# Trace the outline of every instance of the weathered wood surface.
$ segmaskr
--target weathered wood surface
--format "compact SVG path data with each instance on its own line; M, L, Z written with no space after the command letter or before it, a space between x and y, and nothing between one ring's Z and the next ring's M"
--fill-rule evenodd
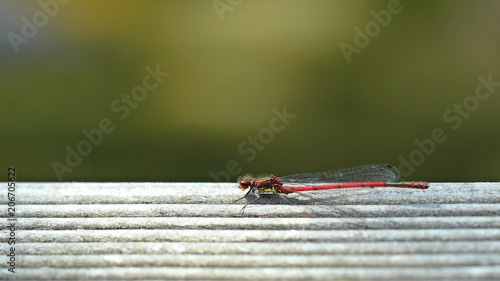
M8 273L4 265L0 274L1 280L148 280L160 279L227 280L287 279L292 280L500 280L500 183L432 183L429 190L386 188L350 189L312 192L283 196L267 196L240 212L246 200L230 203L244 194L234 184L224 183L18 183L16 194L16 274ZM2 249L7 253L7 230L2 228ZM7 199L3 196L0 201L6 207ZM7 221L4 211L1 218Z

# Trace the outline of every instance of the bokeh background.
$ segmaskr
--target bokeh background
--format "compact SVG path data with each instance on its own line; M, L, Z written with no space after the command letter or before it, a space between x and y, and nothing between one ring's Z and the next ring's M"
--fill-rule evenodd
M449 0L445 1L400 1L401 12L392 16L390 22L348 61L340 47L341 42L353 45L357 27L363 30L374 18L371 11L387 10L388 1L285 0L101 1L0 1L0 8L0 158L6 181L8 165L17 166L18 181L232 181L245 172L282 174L317 171L381 162L398 164L419 149L414 140L430 139L433 129L441 128L448 138L415 164L407 178L432 181L500 181L500 87L471 111L456 130L442 117L445 112L473 96L480 76L492 75L494 81L500 81L500 1ZM111 103L142 83L148 65L171 74L122 120L110 108ZM67 146L75 149L84 138L82 131L96 129L103 118L109 118L115 127L80 163L58 177L53 166L54 161L66 166ZM33 37L13 48L12 34L23 36L24 19L43 21L41 2L47 4L54 13ZM269 135L271 120L286 107L287 112L296 116L280 131ZM254 137L260 142L256 147L248 141Z

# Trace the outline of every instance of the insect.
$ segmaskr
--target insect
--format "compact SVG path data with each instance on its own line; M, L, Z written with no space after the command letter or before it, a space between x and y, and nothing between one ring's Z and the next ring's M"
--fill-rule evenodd
M288 194L298 192L347 188L378 187L387 187L406 188L425 189L429 188L429 184L423 181L397 182L399 178L400 174L397 168L389 164L370 164L351 168L321 172L296 174L280 177L274 175L257 178L247 175L244 176L239 179L239 187L243 190L248 190L245 195L232 203L247 197L250 193L254 193L258 197L251 201L247 205L259 199L261 194Z

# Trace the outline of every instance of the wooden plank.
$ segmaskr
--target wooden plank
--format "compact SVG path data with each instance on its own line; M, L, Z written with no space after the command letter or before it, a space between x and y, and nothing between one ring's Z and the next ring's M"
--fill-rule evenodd
M264 218L273 217L327 217L331 218L392 217L430 217L465 216L500 216L500 204L449 204L395 205L302 205L298 206L282 205L278 208L274 205L259 205L258 207L248 206L242 215L240 205L235 206L221 205L197 204L195 209L192 204L85 204L70 204L68 205L59 205L54 208L49 208L45 205L24 205L16 212L16 216L22 218L68 218L132 217L241 217L239 216Z
M234 183L23 183L17 190L19 204L178 204L229 204L244 195ZM457 204L461 203L472 204L500 204L500 183L431 183L431 188L427 190L421 190L398 188L367 188L317 191L299 194L282 195L286 200L278 196L267 196L255 204L264 204L323 205L372 205L415 204ZM7 203L7 197L0 197L0 203ZM247 201L241 200L240 205Z
M25 280L145 280L168 279L203 280L313 280L336 279L369 280L500 280L500 183L432 183L429 190L384 188L320 191L284 196L267 196L242 210L243 205L254 197L231 203L243 195L235 184L223 183L18 183L16 195L16 274L9 273L3 268L0 279ZM5 247L10 230L1 229L0 239ZM0 197L0 203L7 204L6 198Z

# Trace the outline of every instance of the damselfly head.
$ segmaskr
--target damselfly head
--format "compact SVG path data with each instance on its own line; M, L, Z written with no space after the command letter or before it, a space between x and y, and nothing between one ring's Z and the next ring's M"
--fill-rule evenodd
M247 189L251 184L251 182L246 180L241 180L239 183L241 189Z
M253 181L254 181L254 177L251 175L247 174L247 175L242 176L238 178L239 186L240 188L244 190L250 187L251 186Z

